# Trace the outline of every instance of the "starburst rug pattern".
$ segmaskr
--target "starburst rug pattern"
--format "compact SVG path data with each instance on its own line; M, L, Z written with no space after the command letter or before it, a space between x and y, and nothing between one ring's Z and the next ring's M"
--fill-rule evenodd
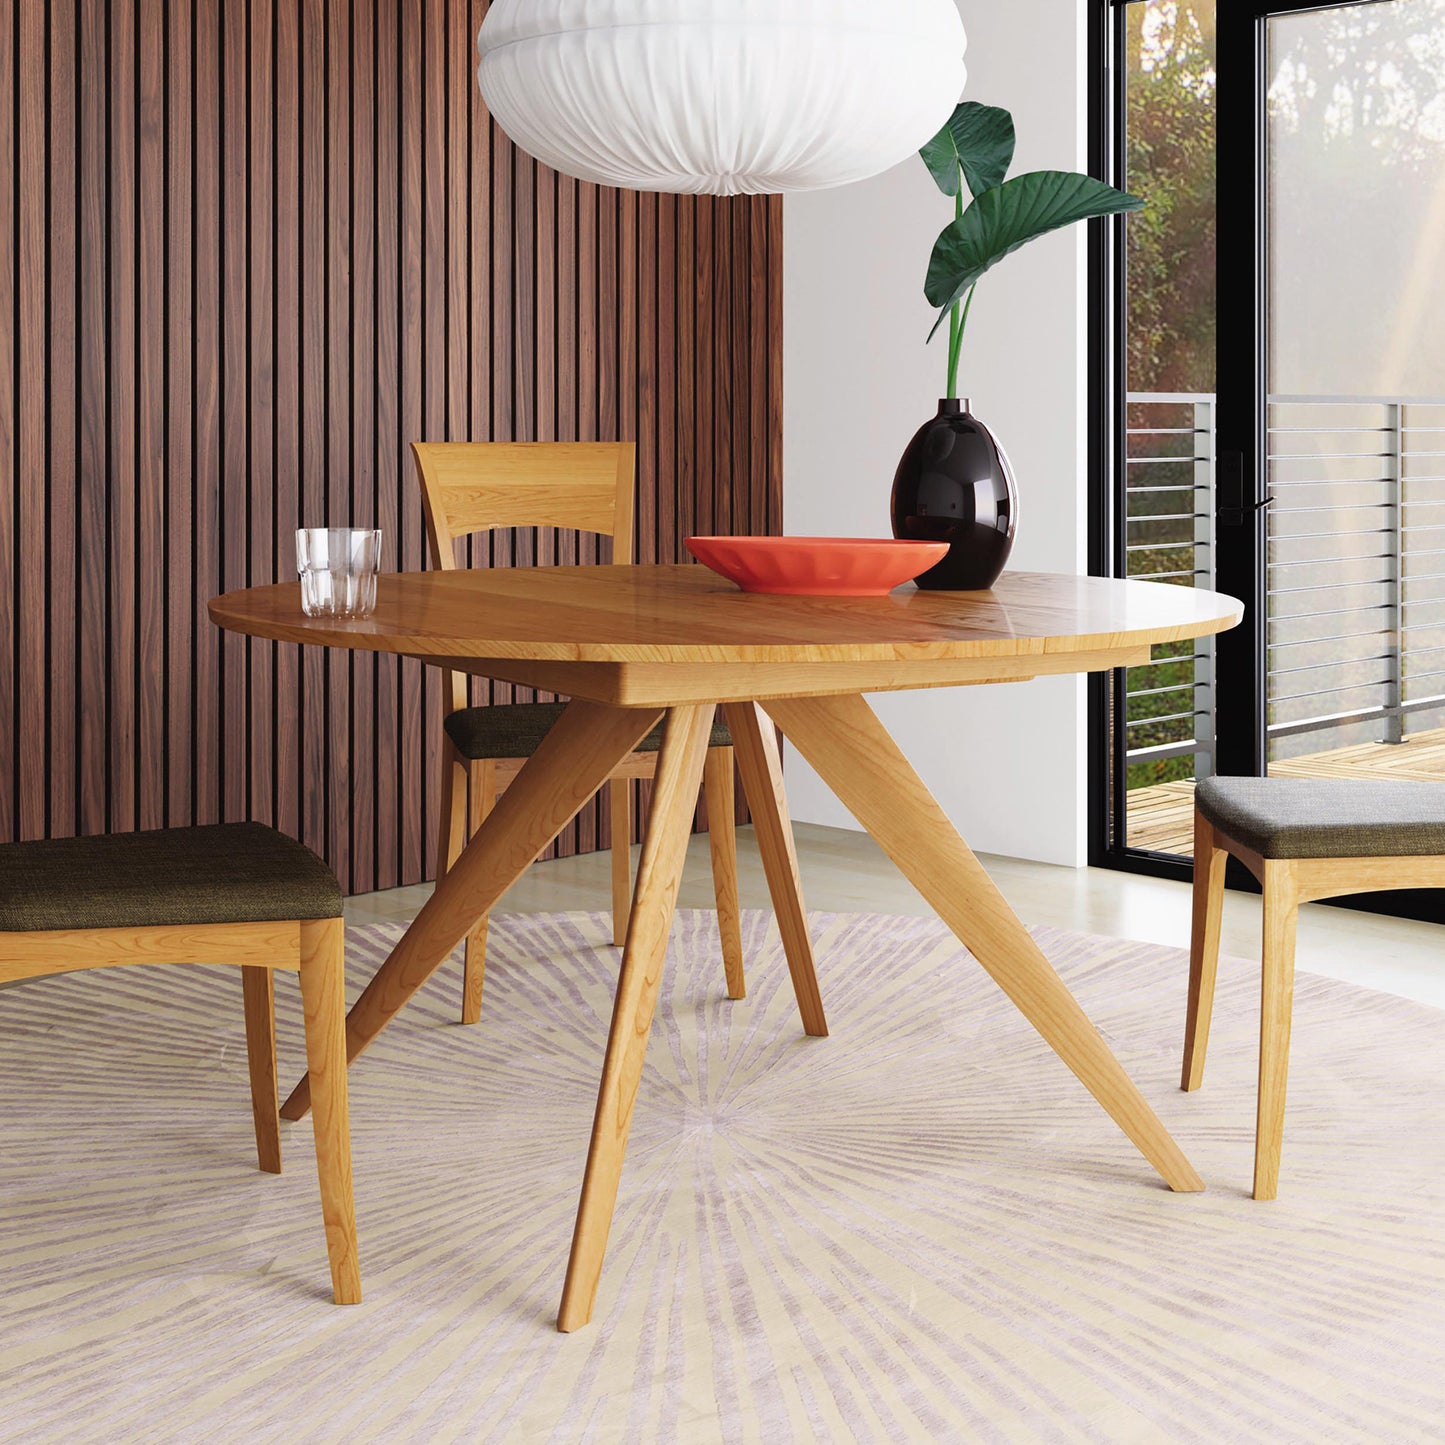
M505 916L494 919L482 1024L458 1025L458 969L444 968L352 1071L352 1105L365 1304L331 1306L308 1125L285 1126L286 1173L277 1179L254 1170L237 971L133 968L48 979L0 992L0 1437L8 1441L976 1441L1416 1441L1441 1437L1445 1393L1445 1012L1301 974L1280 1201L1250 1200L1258 964L1225 962L1204 1091L1177 1091L1186 958L1170 948L1038 930L1039 941L1210 1185L1205 1195L1173 1196L939 922L878 916L812 916L831 1038L803 1037L772 918L745 916L750 997L728 1003L713 916L685 911L675 927L593 1326L565 1338L553 1330L619 959L602 915ZM283 1081L299 1073L302 1055L295 980L277 976ZM348 935L353 989L374 972L401 929L379 924Z

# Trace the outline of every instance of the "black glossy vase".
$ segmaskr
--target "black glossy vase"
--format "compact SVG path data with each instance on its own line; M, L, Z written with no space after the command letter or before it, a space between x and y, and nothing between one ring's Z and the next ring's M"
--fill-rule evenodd
M898 539L950 542L949 555L915 580L920 588L931 590L982 590L991 587L1006 566L1015 536L1018 505L1015 484L1009 461L990 429L970 414L968 399L941 399L937 416L918 431L904 453L895 477L891 502L893 534Z

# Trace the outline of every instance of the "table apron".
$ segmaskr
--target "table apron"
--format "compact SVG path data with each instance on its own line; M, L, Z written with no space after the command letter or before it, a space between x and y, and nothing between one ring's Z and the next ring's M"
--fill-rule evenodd
M425 664L596 702L620 706L665 707L689 703L716 703L994 684L1027 681L1037 676L1094 672L1146 664L1151 658L1148 644L1070 652L1060 651L1010 657L807 663L687 663L532 661L488 658L449 658L411 654Z

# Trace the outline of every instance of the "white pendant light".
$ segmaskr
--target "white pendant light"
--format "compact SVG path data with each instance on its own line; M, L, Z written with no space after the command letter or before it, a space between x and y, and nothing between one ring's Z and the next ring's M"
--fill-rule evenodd
M645 190L730 195L821 189L865 179L908 158L943 127L963 90L965 35L955 0L494 0L479 32L479 85L493 116L516 145L561 172L595 183Z

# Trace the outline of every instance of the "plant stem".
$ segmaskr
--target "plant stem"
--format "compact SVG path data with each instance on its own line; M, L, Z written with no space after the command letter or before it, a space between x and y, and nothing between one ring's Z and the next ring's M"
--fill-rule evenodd
M960 309L959 303L955 302L950 310L948 354L947 352L945 396L952 400L955 395L957 372L956 358L959 346L959 331Z
M950 311L950 323L946 398L955 399L957 395L958 360L961 344L963 324L960 313L960 304L955 300ZM955 218L960 221L964 212L963 197L964 179L960 165L959 174L959 186L955 196Z
M950 342L948 368L948 389L946 394L949 399L956 399L958 395L958 375L961 353L961 346L977 282L969 290L962 304L961 315L959 303L954 304L950 326Z

